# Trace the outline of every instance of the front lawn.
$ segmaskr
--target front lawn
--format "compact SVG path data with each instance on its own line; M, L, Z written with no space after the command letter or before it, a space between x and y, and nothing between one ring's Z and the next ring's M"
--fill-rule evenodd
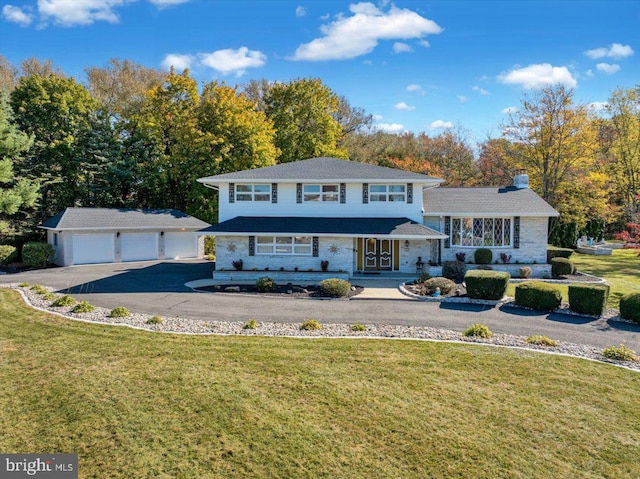
M640 395L640 374L601 363L504 348L414 341L195 336L148 333L124 328L75 322L27 308L14 291L0 290L0 450L25 453L68 452L79 454L80 477L164 478L269 477L419 477L573 477L640 477L640 417L637 406Z

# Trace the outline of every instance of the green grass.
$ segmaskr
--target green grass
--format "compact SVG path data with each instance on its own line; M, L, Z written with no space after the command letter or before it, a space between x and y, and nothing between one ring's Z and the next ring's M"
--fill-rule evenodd
M548 478L640 477L639 373L600 363L505 348L415 341L277 338L169 335L71 321L25 307L16 292L0 291L0 450L27 453L58 451L78 453L81 478L207 478L262 477L339 478L386 477L419 478L481 477Z

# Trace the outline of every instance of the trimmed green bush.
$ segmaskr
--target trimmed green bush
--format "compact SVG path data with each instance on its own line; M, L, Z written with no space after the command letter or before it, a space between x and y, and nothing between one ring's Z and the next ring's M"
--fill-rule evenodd
M367 328L363 325L358 323L356 324L351 325L351 331L358 332L362 332L367 330Z
M600 316L606 308L609 292L609 286L601 284L587 284L575 283L568 286L569 305L571 310L578 313L594 316Z
M635 322L640 323L640 292L633 292L635 293L630 293L624 296L620 299L620 314L623 319L627 319Z
M462 281L465 275L466 271L466 266L464 262L458 261L448 261L443 264L442 273L443 277L455 281Z
M36 268L42 268L46 267L55 250L53 246L47 243L37 242L31 242L23 245L22 250L22 256L23 262L26 266Z
M13 262L17 259L17 251L15 247L10 245L0 245L0 265L7 265Z
M51 292L48 292L44 294L43 293L42 298L43 300L50 301L56 298L56 296L55 294Z
M557 257L568 258L573 254L574 250L567 248L562 248L551 245L547 245L547 263L550 264L552 259Z
M517 285L515 289L515 303L522 306L544 311L552 311L560 306L562 298L561 292L548 284L541 282L531 281Z
M477 323L472 325L464 331L463 335L466 337L474 337L489 338L493 337L493 332L485 325Z
M277 290L277 284L272 278L268 277L260 277L256 282L256 287L259 292L271 292Z
M532 268L528 267L520 267L519 271L520 277L526 279L532 276Z
M318 286L319 291L320 295L324 296L335 297L346 297L349 293L351 289L351 285L348 281L337 278L329 278L320 282Z
M56 307L66 307L74 305L77 302L71 296L65 295L64 295L55 300L51 305L51 306Z
M130 315L130 313L128 309L124 307L117 307L113 309L112 309L108 316L108 317L113 318L121 318L126 317Z
M479 248L474 253L474 260L476 264L491 264L493 258L493 254L491 250L486 248Z
M75 305L73 309L72 310L73 313L86 313L91 312L95 310L95 307L86 301L82 301Z
M257 329L259 326L258 322L254 319L251 319L244 324L242 328L245 329Z
M497 300L504 298L510 278L510 274L505 272L478 270L472 270L466 273L464 280L466 284L467 294L470 298L476 299Z
M320 330L323 328L322 327L317 320L311 319L307 319L301 324L300 329L300 330L311 331Z
M431 278L432 277L428 274L430 273L423 272L418 279L417 282L422 283L423 283Z
M19 284L19 287L23 288L27 288L31 285L29 283L23 282Z
M150 325L157 325L162 324L162 318L156 315L155 315L153 316L152 316L145 321L145 324Z
M546 346L553 347L557 346L559 344L557 340L550 339L546 336L542 335L533 335L526 338L526 342L530 344Z
M449 279L442 277L436 277L428 280L424 282L424 286L423 290L425 295L426 294L430 295L436 292L436 288L440 288L441 295L446 295L455 287L456 283Z
M556 277L561 276L573 274L575 271L575 267L569 259L561 257L551 259L552 272L552 276Z
M29 289L35 293L41 295L43 295L49 292L47 289L42 286L38 284L31 286Z
M622 344L619 347L613 346L606 348L602 351L603 356L607 358L622 361L638 361L638 358L633 350L629 349Z

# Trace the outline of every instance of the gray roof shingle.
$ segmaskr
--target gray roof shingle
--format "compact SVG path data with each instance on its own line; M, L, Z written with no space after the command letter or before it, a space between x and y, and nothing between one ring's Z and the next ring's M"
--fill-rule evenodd
M271 234L337 235L352 236L386 236L430 238L445 238L446 236L434 230L407 218L372 218L316 217L250 217L241 216L213 225L200 231L208 233Z
M198 179L202 183L216 184L242 180L249 181L300 181L305 180L328 181L347 181L351 180L378 181L412 181L441 182L442 180L425 175L396 169L377 166L358 162L326 157L318 157L289 163L285 163L267 167L222 174Z
M155 228L178 229L183 228L191 230L201 229L210 225L207 223L180 211L171 209L90 208L86 207L70 207L59 213L42 224L40 228L62 230L69 229L73 230L86 229L140 229Z
M483 215L538 216L550 217L559 216L558 212L532 190L528 188L518 189L514 187L471 187L467 188L447 187L436 187L423 190L423 207L425 215Z

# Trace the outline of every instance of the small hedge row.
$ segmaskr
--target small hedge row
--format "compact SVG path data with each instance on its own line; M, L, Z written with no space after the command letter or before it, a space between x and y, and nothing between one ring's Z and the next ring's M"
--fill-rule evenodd
M633 292L635 293L630 293L624 296L620 299L620 313L622 318L630 320L640 324L640 292Z
M448 279L455 281L460 281L464 278L466 271L466 266L464 262L460 261L448 261L443 264L442 276Z
M46 267L55 251L53 246L47 243L30 242L25 244L22 248L22 258L23 262L27 267L40 268Z
M550 263L552 268L552 276L556 277L561 276L570 275L575 273L576 269L572 262L569 259L561 257L557 257L552 259L551 259Z
M351 284L347 281L337 278L330 278L324 280L320 282L318 286L319 292L322 296L337 297L346 297L349 293L351 288Z
M595 316L599 316L605 311L609 293L609 286L600 284L578 284L570 284L568 287L569 305L571 310L578 313Z
M480 248L474 252L474 260L476 264L491 264L493 258L493 254L491 250L487 248Z
M551 245L547 245L547 263L550 264L552 259L557 257L568 258L572 255L574 251L568 248L562 248Z
M515 303L522 306L534 309L548 311L552 311L560 306L562 298L561 292L543 282L535 281L529 281L516 286L515 293Z
M505 294L510 278L510 274L505 272L478 270L472 270L467 272L464 278L466 284L467 294L470 298L476 299L499 300L503 298Z

